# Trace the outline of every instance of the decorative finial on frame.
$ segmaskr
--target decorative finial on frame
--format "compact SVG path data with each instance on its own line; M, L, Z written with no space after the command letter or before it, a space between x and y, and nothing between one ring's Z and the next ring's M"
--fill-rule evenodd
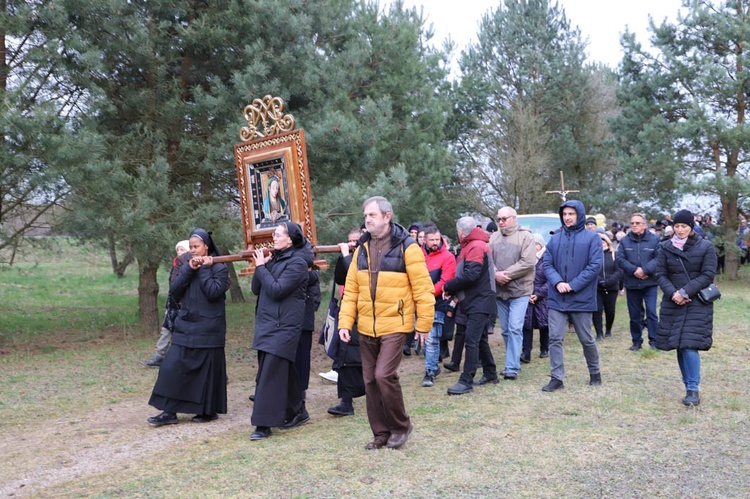
M295 126L295 120L291 114L284 114L285 102L279 97L274 97L267 95L260 99L256 99L249 105L244 108L244 117L249 125L241 127L240 134L241 141L249 141L258 138L268 137L274 135L293 130ZM258 125L262 125L262 131Z

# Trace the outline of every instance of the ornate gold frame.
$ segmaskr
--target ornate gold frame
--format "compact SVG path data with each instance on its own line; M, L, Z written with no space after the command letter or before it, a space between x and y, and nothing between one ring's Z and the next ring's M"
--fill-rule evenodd
M252 104L247 106L244 114L248 125L241 128L240 137L244 142L234 146L242 218L246 248L272 247L272 234L276 226L284 220L291 220L301 225L306 237L314 247L317 243L304 133L301 129L293 129L295 121L292 115L283 115L284 103L279 97L266 96L262 99L255 99ZM281 196L275 204L283 206L280 211L271 209L267 200L273 179L278 180ZM252 274L252 264L240 274Z

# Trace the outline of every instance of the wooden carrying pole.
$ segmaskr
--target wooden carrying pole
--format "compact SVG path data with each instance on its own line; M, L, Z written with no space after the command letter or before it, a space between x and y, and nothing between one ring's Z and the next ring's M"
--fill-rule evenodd
M254 250L245 250L238 254L217 256L212 259L214 263L223 263L241 261L248 261L254 259ZM337 253L341 251L338 245L323 245L321 246L313 246L313 250L315 254L322 253ZM263 248L264 255L269 255L272 251L268 248Z

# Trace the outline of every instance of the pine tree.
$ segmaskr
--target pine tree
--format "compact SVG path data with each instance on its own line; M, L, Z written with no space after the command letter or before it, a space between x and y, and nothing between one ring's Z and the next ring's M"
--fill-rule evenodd
M747 179L748 171L745 158L749 153L750 135L745 119L750 82L750 74L747 68L748 56L744 49L750 32L750 4L745 0L714 2L687 0L682 3L686 11L677 24L663 23L659 26L651 23L653 53L643 50L631 34L623 38L626 50L620 96L623 113L616 127L624 169L629 177L631 190L660 207L677 207L682 194L712 195L719 199L724 223L724 240L735 241L741 205L750 191ZM739 260L736 245L728 244L726 255L726 272L731 280L738 277Z

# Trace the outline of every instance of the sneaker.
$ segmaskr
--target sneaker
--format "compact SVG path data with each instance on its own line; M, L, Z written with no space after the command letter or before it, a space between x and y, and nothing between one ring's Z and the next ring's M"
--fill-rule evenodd
M698 406L700 403L699 395L698 391L688 390L685 398L682 399L682 403L687 406Z
M600 372L595 374L590 374L590 380L589 385L592 386L598 386L602 385L602 381Z
M332 383L337 383L338 379L338 372L333 370L331 370L325 373L318 373L319 376L328 381Z
M162 363L163 359L163 356L156 354L154 354L151 359L143 360L142 359L141 364L147 367L160 367Z
M429 371L426 371L424 377L422 381L422 387L430 387L434 386L435 376L434 374Z
M474 390L473 386L467 385L461 382L459 382L454 385L450 386L447 390L448 395L460 395L473 392Z
M552 377L549 383L542 388L542 391L549 392L553 392L564 388L564 386L563 381L556 378Z

